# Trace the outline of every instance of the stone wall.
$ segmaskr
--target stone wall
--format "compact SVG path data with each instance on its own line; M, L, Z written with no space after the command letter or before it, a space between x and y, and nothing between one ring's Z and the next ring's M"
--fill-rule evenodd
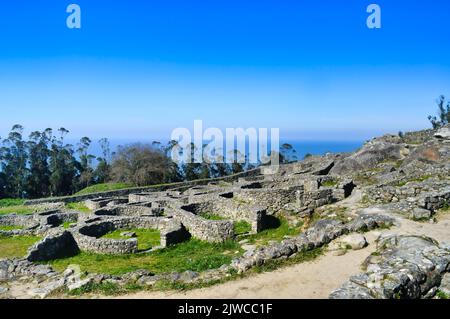
M80 202L91 199L96 199L100 197L106 198L111 197L123 197L133 193L154 192L179 189L192 187L198 185L206 185L210 183L222 181L229 182L235 181L242 177L248 177L260 175L261 170L259 168L220 178L208 179L162 185L130 188L119 190L82 195L78 195L59 197L30 200L25 201L25 205L33 205L45 203L57 203L61 202L65 203Z
M266 207L268 213L275 213L284 208L285 205L291 202L296 201L296 191L303 188L299 186L286 189L278 188L280 189L242 189L234 194L234 198L238 201L255 204L262 207Z
M102 236L118 229L130 229L134 228L145 229L158 229L160 232L160 247L164 247L176 244L187 239L189 235L182 225L174 220L169 218L153 217L124 217L95 222L81 226L73 231L74 237L80 249L84 251L107 254L128 254L138 252L138 241L134 238L123 240L117 239L99 238Z
M117 198L111 197L113 198L103 198L91 199L87 200L84 202L85 206L92 210L96 210L107 206L124 204L128 203L128 198L126 197L121 197Z
M107 254L128 254L137 252L138 248L138 243L136 238L121 240L102 238L98 238L116 229L113 222L109 221L102 221L95 223L82 226L73 231L73 235L79 248L84 251Z
M37 243L30 248L26 259L31 262L36 262L45 261L72 256L78 253L78 247L71 233L67 231L58 234L45 237L43 240Z
M158 214L159 210L155 210L151 207L151 203L147 203L148 206L132 204L124 205L116 205L118 206L100 208L94 212L94 215L99 216L125 216L142 215L146 215L153 216Z
M201 240L212 242L223 242L234 237L233 224L231 221L223 221L207 220L183 208L191 209L186 207L182 208L174 208L170 210L170 212L174 218L183 224L192 236Z
M0 216L0 225L5 226L20 226L25 228L29 228L36 227L39 225L39 220L38 220L32 215L23 215L9 214L11 215L6 215Z
M429 210L433 212L434 212L442 208L449 207L450 203L450 187L446 187L446 188L438 192L434 192L427 194L421 199L419 201L419 207Z
M74 212L66 212L62 213L58 213L43 217L41 221L41 225L48 225L52 227L56 227L61 225L66 222L74 223L78 221L78 213Z

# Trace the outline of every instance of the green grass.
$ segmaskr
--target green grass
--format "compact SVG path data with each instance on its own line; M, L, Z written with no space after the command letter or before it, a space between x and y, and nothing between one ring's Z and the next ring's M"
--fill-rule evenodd
M109 233L101 238L120 239L127 239L131 237L125 237L120 235L121 233L126 232L132 232L136 233L136 237L138 241L138 250L147 250L153 247L160 245L160 231L155 229L121 229Z
M234 233L237 235L250 232L252 229L251 224L245 221L236 221L238 222L234 222L233 229L234 227Z
M41 239L41 237L33 236L6 236L0 235L0 258L7 258L24 257L28 250L28 248Z
M111 191L129 188L133 187L133 185L132 184L122 183L104 183L102 184L98 184L87 187L80 191L75 194L76 195L84 195L94 193L102 192Z
M200 213L199 216L205 219L210 220L226 220L226 218L224 218L216 214L210 213L208 212L204 212L206 213Z
M28 206L19 205L17 206L9 206L0 208L0 215L12 214L15 213L20 215L21 214L30 214L34 212L36 210Z
M444 292L439 290L436 294L436 295L439 299L443 299L447 300L450 299L450 295L449 295Z
M186 283L179 281L175 281L163 280L157 281L155 285L151 287L138 285L130 283L124 286L120 286L114 283L105 282L100 284L92 283L82 288L70 292L69 294L79 296L87 293L98 294L109 296L119 295L143 290L158 291L167 291L172 290L184 291L203 288L225 283L233 280L246 278L259 273L272 271L276 269L313 260L324 253L324 248L318 248L308 251L302 251L287 259L280 259L268 261L263 265L254 267L244 273L238 274L233 268L229 271L228 275L221 278L208 281L199 281L192 283Z
M1 199L0 202L0 208L7 207L16 206L20 206L24 204L24 200L22 199Z
M91 273L98 273L116 275L120 275L142 269L144 269L156 274L171 272L183 272L187 270L200 271L219 268L222 264L229 264L233 258L241 255L242 251L237 243L232 241L216 244L200 241L196 239L190 239L190 240L176 245L152 252L143 254L115 255L105 255L82 252L76 256L68 258L60 259L49 262L57 271L64 271L70 264L79 264L82 270Z
M416 182L422 182L427 180L433 177L432 175L426 175L416 178L400 182L398 182L396 186L400 187L404 186L409 183Z
M330 180L332 181L326 181L321 184L321 186L326 187L335 187L337 185L337 181Z
M232 268L228 276L218 279L205 282L185 283L178 281L174 282L166 280L158 281L152 290L178 290L185 291L187 290L204 288L238 279L246 278L256 274L273 271L280 268L313 260L324 253L324 248L317 248L309 251L302 251L287 259L278 259L267 261L262 266L256 266L243 273L239 274Z
M85 213L89 213L92 211L87 207L86 207L84 203L78 202L76 203L68 203L65 205L67 209L74 210Z
M0 231L7 231L20 230L24 228L25 227L21 226L14 225L12 226L0 226Z
M72 222L64 222L62 225L63 228L65 229L69 229L72 224L75 224Z
M264 230L256 234L249 235L242 238L249 240L247 241L252 244L263 245L267 245L269 241L275 241L279 242L286 238L284 236L293 236L298 235L301 231L301 224L297 227L291 227L286 219L282 218L278 219L279 226Z

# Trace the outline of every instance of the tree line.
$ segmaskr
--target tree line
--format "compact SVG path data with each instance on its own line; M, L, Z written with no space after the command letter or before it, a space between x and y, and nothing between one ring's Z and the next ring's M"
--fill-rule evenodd
M141 186L219 177L235 174L258 166L249 164L247 160L243 163L234 162L229 164L219 161L212 163L190 163L176 164L170 156L173 148L178 144L173 140L166 145L155 141L151 144L131 144L118 147L115 152L111 152L109 140L105 138L98 141L101 151L101 156L94 156L88 152L93 140L85 136L75 145L65 142L69 132L66 128L61 128L55 131L49 128L42 131L35 131L24 138L24 128L20 125L14 125L7 137L3 139L0 136L0 198L39 198L53 196L64 196L73 194L91 185L109 182L118 182ZM295 152L289 144L282 144L282 162L286 162ZM195 149L191 144L191 153ZM239 151L234 151L237 158Z

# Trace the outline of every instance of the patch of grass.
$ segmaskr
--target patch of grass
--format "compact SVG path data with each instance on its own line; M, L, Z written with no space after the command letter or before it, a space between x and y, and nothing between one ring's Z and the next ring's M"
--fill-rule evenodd
M324 253L324 248L317 248L317 249L297 253L296 255L286 259L278 259L269 261L260 266L254 267L243 273L239 274L232 268L227 276L222 278L204 282L186 283L175 281L164 280L158 281L152 289L153 290L179 290L184 291L188 290L204 288L227 282L252 276L252 275L260 273L273 271L280 268L296 264L313 260Z
M439 299L443 299L447 300L450 299L450 295L449 295L444 292L439 290L436 294L436 295Z
M84 203L80 202L75 202L77 203L67 203L65 206L67 209L74 210L85 213L90 213L91 211Z
M330 180L332 181L326 181L321 184L321 186L326 187L335 187L337 185L337 181Z
M69 229L70 227L73 223L74 222L64 222L62 225L63 228L65 229Z
M82 252L76 256L68 258L60 259L49 262L57 271L64 271L71 264L79 264L82 270L91 273L98 273L116 275L120 275L142 269L144 269L156 274L171 272L183 272L187 270L200 271L219 268L222 264L229 264L233 258L240 256L243 252L238 244L233 241L217 244L205 242L195 239L191 239L185 242L153 252L142 254L116 255L105 255Z
M425 175L423 176L403 181L397 183L395 186L401 187L404 186L409 183L416 182L422 182L427 180L433 177L432 175Z
M286 238L284 236L293 236L298 235L301 231L301 226L295 227L291 227L288 222L285 218L278 218L275 224L272 228L266 229L256 234L249 235L242 238L247 239L249 243L253 244L262 245L267 245L269 241L277 241L279 242Z
M251 224L246 221L236 221L238 222L234 222L233 226L234 232L237 235L247 233L251 231L252 229L252 228Z
M226 220L226 218L224 218L216 214L210 213L208 212L204 212L206 213L200 213L199 216L205 219L210 220Z
M284 267L313 260L319 256L322 255L325 249L324 247L320 247L315 249L307 251L302 251L291 257L286 259L276 259L268 261L263 264L259 266L254 267L254 271L258 273L265 272L270 272L275 270L281 267Z
M98 184L87 187L80 191L75 194L76 195L83 195L102 192L111 191L129 188L133 187L133 185L132 184L122 183L105 183L101 184Z
M0 199L0 208L7 207L16 206L20 206L24 204L25 200L21 199Z
M127 237L121 236L121 233L126 232L134 232L138 241L138 250L147 250L153 247L160 245L160 231L155 229L121 229L108 233L101 238L120 239L127 239L132 237Z
M29 206L19 205L17 206L8 206L0 208L0 215L12 214L14 213L20 215L31 214L36 210Z
M110 296L112 295L116 295L122 292L123 292L123 290L120 286L116 284L111 282L97 283L92 282L80 288L73 290L69 292L69 295L76 296L95 292Z
M8 236L0 235L0 258L7 258L22 257L26 255L28 248L41 239L41 237L33 236Z
M21 230L25 227L21 226L13 225L11 226L0 226L0 231L6 231Z
M71 292L65 291L71 296L80 296L86 294L99 294L107 296L112 296L144 290L146 287L140 285L134 284L128 284L121 286L115 283L111 282L107 282L97 283L92 282L87 285L81 288L70 291Z

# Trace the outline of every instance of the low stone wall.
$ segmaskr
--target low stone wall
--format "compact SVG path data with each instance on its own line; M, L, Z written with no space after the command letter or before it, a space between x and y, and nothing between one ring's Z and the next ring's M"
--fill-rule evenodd
M169 211L175 219L183 224L193 237L210 242L223 242L234 237L233 224L231 221L223 221L207 220L185 209L191 209L187 207L174 208Z
M147 203L149 206L131 204L125 205L119 205L111 207L106 207L96 210L93 214L97 216L129 216L144 215L153 216L158 215L159 210L156 210L151 207L151 203Z
M299 206L307 208L312 210L319 207L335 202L335 189L329 188L323 188L325 189L320 189L316 191L307 192L300 194L299 199Z
M75 240L81 250L106 254L128 254L138 252L138 242L136 238L126 239L127 240L100 238L100 237L110 232L120 229L130 229L134 228L145 229L158 229L160 232L160 246L164 247L178 243L187 239L189 235L182 225L174 220L169 218L155 217L124 217L95 222L79 227L73 231Z
M12 214L8 215L4 215L0 216L0 225L5 226L17 226L28 227L32 227L36 226L37 222L33 215L21 215Z
M419 207L429 210L433 212L434 212L442 208L447 207L450 205L450 187L447 187L443 190L438 192L434 192L427 194L421 199L419 201Z
M66 222L74 223L78 221L78 213L74 212L60 212L62 213L57 213L47 216L43 217L41 221L41 225L48 225L52 227L56 227L61 225Z
M154 192L187 188L199 185L207 185L208 183L221 181L230 182L238 180L241 177L258 176L261 172L260 168L220 178L208 179L162 185L130 188L119 190L82 195L78 195L59 197L30 200L25 201L25 205L33 205L45 203L57 203L61 202L65 203L80 202L91 199L95 199L101 197L107 198L108 197L123 197L133 193Z
M244 272L253 267L261 265L270 260L289 257L298 252L305 251L309 251L327 244L339 237L350 232L354 232L365 231L381 227L391 226L394 222L393 218L387 216L375 214L362 214L350 222L345 224L341 221L337 220L319 220L311 227L303 233L291 239L284 240L280 243L278 243L248 251L243 256L232 261L231 267L240 273Z
M114 223L111 221L102 221L91 224L82 226L72 232L78 246L81 250L90 252L106 254L128 254L137 252L138 243L136 238L121 240L102 238L98 238L116 229Z
M245 203L252 203L262 207L266 207L268 213L275 213L284 208L285 205L291 202L296 201L296 191L303 188L299 186L286 189L278 188L280 189L242 189L234 194L236 200L241 201Z
M444 181L434 181L427 180L422 182L411 182L406 185L399 187L388 185L379 185L372 187L364 189L364 193L366 197L370 198L371 202L378 203L383 203L396 202L410 198L416 197L422 194L430 192L439 192L444 189L448 186L448 182Z
M43 240L37 243L30 248L26 259L31 262L35 262L46 261L65 257L69 257L74 255L78 253L78 247L71 233L67 231L58 234L45 237Z
M124 218L116 219L112 220L115 229L130 229L134 228L145 229L158 229L160 232L160 237L161 239L160 246L164 247L176 244L181 242L187 239L190 235L182 225L178 222L171 218L155 217L126 217Z
M0 216L0 226L19 226L25 229L21 229L9 231L0 231L0 234L7 235L7 236L14 235L28 235L34 232L32 231L40 225L39 221L32 215L20 215L12 214Z
M106 206L115 205L125 204L129 202L127 197L117 198L111 197L113 198L103 198L91 199L87 200L84 202L85 206L92 210L96 210Z
M226 193L227 197L223 197L224 194L216 194L211 200L188 204L180 208L196 215L199 215L203 213L208 213L220 216L233 221L246 221L251 225L253 234L263 230L263 220L266 215L266 209L253 204L242 203L233 198L233 193Z

